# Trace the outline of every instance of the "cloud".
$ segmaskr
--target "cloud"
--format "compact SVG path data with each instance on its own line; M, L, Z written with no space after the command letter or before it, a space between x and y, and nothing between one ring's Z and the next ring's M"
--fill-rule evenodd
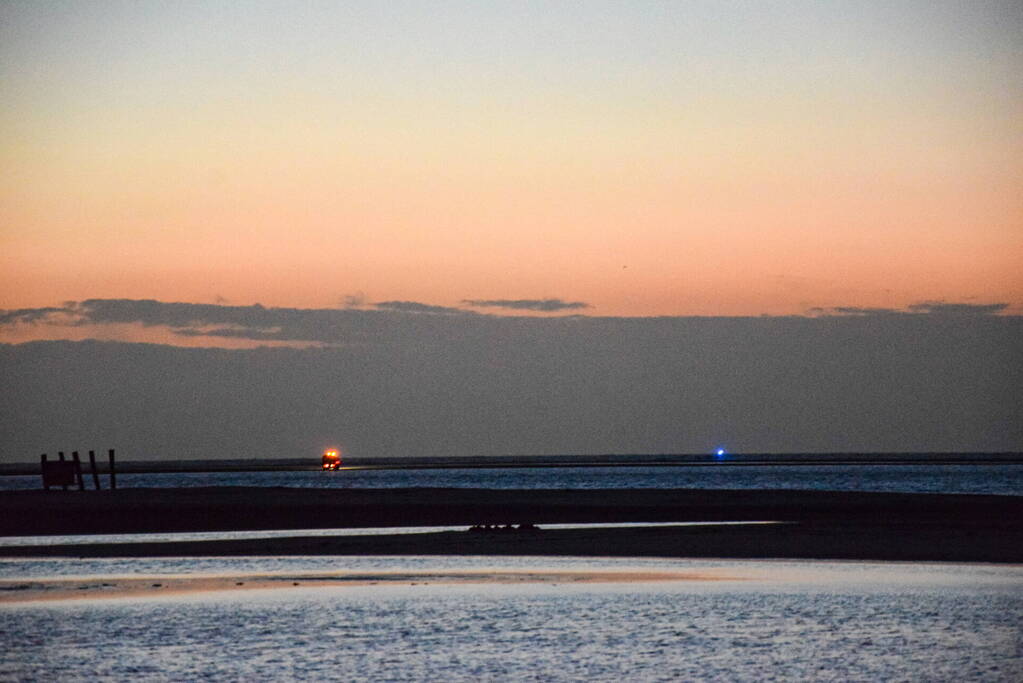
M42 308L31 308L8 310L0 310L0 325L28 324L32 325L40 323L48 324L54 322L54 318L69 313L68 309L64 307L46 307Z
M634 329L661 330L657 334L675 334L675 330L697 325L706 330L729 328L751 318L713 317L684 317L638 318L587 316L536 317L515 315L496 315L411 301L384 301L362 308L303 309L266 307L261 305L241 306L120 299L91 299L79 302L67 302L60 306L0 311L0 328L23 327L19 340L27 341L25 331L38 324L47 326L40 336L66 335L74 338L118 336L117 326L152 328L165 340L168 334L220 346L228 340L291 345L311 345L341 347L419 344L456 347L481 338L499 339L504 348L546 335L620 335ZM789 316L794 325L845 318L887 322L930 320L953 321L956 325L1006 324L1021 317L1005 314L1005 304L953 304L929 302L916 304L909 310L845 307L812 310L809 317Z
M1023 404L1023 373L1017 349L1023 330L1023 315L946 316L924 313L806 317L652 317L432 315L386 310L299 309L122 302L71 306L83 326L72 331L91 335L95 319L143 319L166 339L168 329L189 347L204 336L222 345L246 340L265 346L285 346L279 339L321 348L253 348L234 350L90 341L41 341L0 346L0 413L3 417L0 462L26 461L56 447L117 447L124 458L279 457L283 453L316 455L326 442L339 441L350 453L372 457L586 453L699 453L724 440L739 452L1019 451L1023 440L1018 406ZM82 391L90 400L54 400L61 386ZM98 332L114 335L121 322Z
M558 298L550 298L546 299L526 299L510 300L506 299L490 300L465 299L462 303L472 307L487 308L501 308L519 310L525 310L545 312L552 312L566 310L576 310L590 308L590 304L583 302L567 302Z
M366 296L363 292L359 291L351 294L344 295L340 301L340 305L346 308L361 308L366 305L367 301Z
M66 302L63 306L0 312L0 325L33 324L41 323L76 328L123 324L167 328L177 335L185 337L213 337L260 340L327 342L359 336L358 316L368 312L311 309L267 308L259 304L248 306L234 306L121 299L91 299L79 302ZM368 330L368 336L378 336L378 330Z
M871 316L896 315L905 314L905 312L889 308L880 308L860 307L840 306L842 307L824 308L817 307L810 309L810 314L821 315Z
M412 313L439 314L459 314L464 315L470 312L457 308L426 304L420 302L410 301L385 301L372 304L376 309L399 312Z
M890 308L876 307L863 307L843 306L827 308L815 307L808 310L808 314L815 316L923 316L992 316L1006 311L1010 305L1006 303L976 304L964 303L948 303L939 301L937 302L923 302L912 304L903 310Z
M909 306L910 312L937 315L995 315L1009 308L1009 303L974 304L964 303L948 303L941 301L935 302L921 302Z
M148 300L93 300L71 302L59 310L71 326L126 324L168 328L175 335L193 338L201 337L283 342L308 342L330 345L342 345L398 342L414 338L438 338L443 336L454 313L461 319L483 319L489 317L467 311L407 301L378 302L370 309L309 309L265 307L259 304L248 306L222 306L206 304L170 303Z
M282 336L282 331L280 327L267 330L239 327L221 327L219 328L186 328L174 330L176 335L187 337L213 337L243 339L258 341L274 341L287 340L287 336Z

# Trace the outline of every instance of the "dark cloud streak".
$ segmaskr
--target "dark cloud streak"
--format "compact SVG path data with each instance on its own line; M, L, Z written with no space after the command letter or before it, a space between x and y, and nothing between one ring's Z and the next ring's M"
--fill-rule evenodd
M995 315L1004 311L1009 307L1009 303L974 304L966 303L922 302L909 306L909 309L915 313L934 315Z
M724 322L750 319L699 317L622 318L589 316L536 317L483 314L465 310L410 301L389 301L374 303L372 308L320 309L275 308L259 305L235 306L118 299L91 299L80 302L68 302L60 307L31 308L0 311L0 325L41 325L79 327L124 324L166 328L181 337L305 343L325 345L402 343L411 336L425 342L469 338L509 338L519 334L538 335L588 330L597 335L643 327L671 330L696 320ZM790 320L838 319L945 320L968 327L984 320L1005 318L1006 304L963 304L926 302L912 305L909 310L845 307L812 310L813 317L791 316Z
M461 301L466 305L481 308L501 308L517 310L525 310L541 312L553 312L567 310L577 310L591 308L590 304L578 301L574 302L567 302L558 298L550 298L546 299L524 299L512 300L506 299L490 300L468 299Z
M872 317L887 316L994 316L1006 311L1009 307L1009 303L973 304L967 303L922 302L909 305L905 310L889 308L881 308L842 306L829 308L816 307L808 310L811 315Z
M67 307L45 307L43 308L31 308L8 310L0 310L0 326L4 325L27 324L32 325L42 323L54 323L56 316L70 313Z
M434 305L411 301L385 301L372 304L376 309L390 311L418 314L465 315L471 313L457 308Z

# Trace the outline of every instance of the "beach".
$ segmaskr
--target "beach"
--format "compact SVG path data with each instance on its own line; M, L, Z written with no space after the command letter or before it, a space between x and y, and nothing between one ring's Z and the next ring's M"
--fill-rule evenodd
M244 530L464 525L465 530L415 534L293 536L277 538L114 543L46 543L0 547L0 557L102 557L324 555L496 555L511 556L789 558L818 559L1023 563L1023 498L1011 496L947 495L804 491L670 490L587 490L371 489L348 490L214 487L181 489L126 489L114 491L15 491L0 496L0 536L24 536ZM599 524L767 521L779 524L607 527ZM536 524L538 530L470 530L471 526ZM583 529L544 529L544 525L568 523L598 525Z
M227 680L315 679L448 680L511 679L577 680L766 679L780 671L793 680L845 679L1018 680L1023 497L1014 496L774 490L642 490L328 489L212 487L208 488L126 488L113 491L6 491L0 499L0 628L8 637L0 678L32 680L59 672L72 680L161 678ZM218 541L195 538L205 532L220 532Z
M183 575L130 577L118 576L57 578L41 580L0 580L0 605L39 602L172 596L204 592L244 591L318 587L326 588L400 585L419 586L491 584L538 584L555 585L568 584L633 583L741 580L712 570L702 571L516 571L503 569L491 571L462 571L293 572L200 576Z

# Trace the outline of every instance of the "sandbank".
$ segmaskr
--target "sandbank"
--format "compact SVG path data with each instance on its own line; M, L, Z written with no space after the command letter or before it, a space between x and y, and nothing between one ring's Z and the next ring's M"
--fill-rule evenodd
M236 540L18 546L0 547L0 556L115 557L285 555L524 555L545 556L774 558L1023 563L1023 497L1003 496L760 490L634 490L322 489L220 487L169 489L125 489L114 491L13 491L0 495L0 535L23 535L377 527L531 523L541 527L537 532L487 533L456 531L408 535L315 536ZM585 523L722 521L769 520L789 522L781 525L556 529L543 529L545 523Z
M511 570L477 571L461 571L343 572L297 572L204 576L92 577L22 580L0 579L0 605L75 600L148 598L204 592L240 591L290 589L296 587L348 587L382 585L525 584L574 584L744 580L709 572L587 571L517 571Z

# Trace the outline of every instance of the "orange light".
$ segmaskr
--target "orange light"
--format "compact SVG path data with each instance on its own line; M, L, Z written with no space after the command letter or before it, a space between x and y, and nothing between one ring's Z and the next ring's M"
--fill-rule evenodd
M335 470L340 468L341 458L338 449L326 449L323 453L321 460L321 468L325 470Z

